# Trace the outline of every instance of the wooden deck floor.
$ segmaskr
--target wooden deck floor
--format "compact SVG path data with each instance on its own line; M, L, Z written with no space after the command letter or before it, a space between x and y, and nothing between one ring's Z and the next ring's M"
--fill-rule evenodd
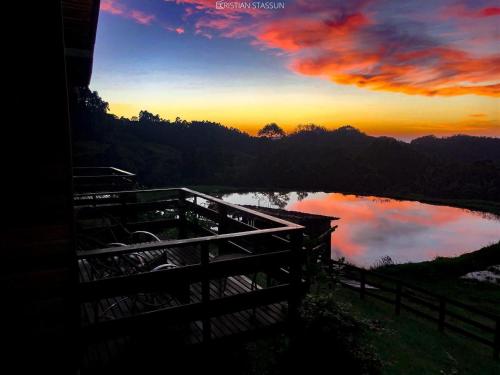
M106 320L117 319L142 312L184 304L200 302L201 298L201 283L194 283L180 296L166 293L142 294L103 299L96 302L82 304L81 309L83 326ZM284 328L287 306L286 302L281 302L211 318L212 334L211 339L215 341L220 339L240 337L251 334L257 334L264 331ZM83 367L89 369L97 368L121 360L137 343L137 337L124 336L91 345L85 348L83 356ZM143 341L152 338L158 343L158 336L170 338L168 345L189 345L202 343L202 321L194 321L186 324L167 324L152 332L146 333L139 339ZM179 266L198 263L200 258L199 251L193 248L173 248L144 253L145 269L150 269L167 261ZM260 287L252 284L251 278L246 275L239 275L227 278L225 283L221 280L212 280L210 284L210 298L215 299L227 296L245 293ZM85 261L80 261L80 278L82 282L92 280L100 276L93 264Z

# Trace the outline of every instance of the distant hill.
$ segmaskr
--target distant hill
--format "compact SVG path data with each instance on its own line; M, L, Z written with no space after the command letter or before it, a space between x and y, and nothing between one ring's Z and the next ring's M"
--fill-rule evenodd
M429 136L416 139L409 144L389 137L375 137L367 135L349 125L332 131L313 125L300 127L297 131L282 138L258 138L220 124L204 121L187 122L180 119L170 122L144 111L136 122L107 114L102 105L95 105L95 99L92 107L79 103L73 111L74 165L99 166L113 165L137 173L139 180L147 186L204 185L221 185L251 188L324 190L374 194L421 194L429 197L491 200L500 202L500 138L461 136L442 138Z
M500 138L477 137L464 135L456 135L450 137L442 138L438 138L434 136L427 136L415 139L410 143L415 149L437 157L449 160L466 162L483 161L488 160L498 162L500 161Z

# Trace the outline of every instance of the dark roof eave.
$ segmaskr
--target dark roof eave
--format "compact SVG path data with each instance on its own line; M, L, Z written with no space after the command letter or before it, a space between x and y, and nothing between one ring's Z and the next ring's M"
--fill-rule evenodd
M93 58L97 27L99 12L100 0L61 0L63 11L64 38L65 46L66 68L69 87L88 86L90 82L92 72Z

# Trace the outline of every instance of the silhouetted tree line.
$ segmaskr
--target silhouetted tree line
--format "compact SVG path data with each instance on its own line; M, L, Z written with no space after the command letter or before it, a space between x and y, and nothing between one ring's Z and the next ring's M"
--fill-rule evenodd
M108 104L95 93L85 88L72 106L74 154L74 163L78 166L116 166L137 173L139 181L147 186L204 185L222 185L257 189L261 188L280 189L322 190L377 194L419 194L439 198L479 199L500 201L500 139L459 135L447 138L423 137L407 143L388 137L371 137L349 125L331 131L313 124L300 126L288 136L277 124L270 124L263 128L259 137L253 137L237 129L206 121L166 120L147 111L141 111L137 118L129 119L108 114Z

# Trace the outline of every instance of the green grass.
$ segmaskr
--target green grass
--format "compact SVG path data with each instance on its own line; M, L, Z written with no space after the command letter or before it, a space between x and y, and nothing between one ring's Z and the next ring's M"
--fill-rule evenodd
M371 320L372 326L379 327L369 332L369 339L383 363L383 373L389 375L399 375L452 374L491 375L500 373L500 362L493 359L491 349L453 333L441 333L433 323L416 317L402 310L401 316L394 315L392 306L369 298L363 301L356 292L341 288L336 294L339 301L350 304L354 314L360 318Z
M384 363L384 374L486 374L500 374L500 362L493 359L492 349L458 334L447 331L441 333L433 322L422 319L403 309L400 316L394 315L394 306L382 302L368 296L363 302L355 291L341 288L337 294L340 301L352 305L353 312L362 318L377 322L380 329L370 332L370 340ZM411 284L419 286L440 295L469 304L484 311L500 315L500 286L459 279L463 275L471 271L482 270L493 264L500 264L500 242L474 252L451 258L440 257L432 261L388 266L378 268L377 272L404 280ZM465 329L483 335L482 333L454 319L453 324L461 326ZM459 308L452 308L456 312L474 319L478 318ZM436 312L428 311L435 316Z

